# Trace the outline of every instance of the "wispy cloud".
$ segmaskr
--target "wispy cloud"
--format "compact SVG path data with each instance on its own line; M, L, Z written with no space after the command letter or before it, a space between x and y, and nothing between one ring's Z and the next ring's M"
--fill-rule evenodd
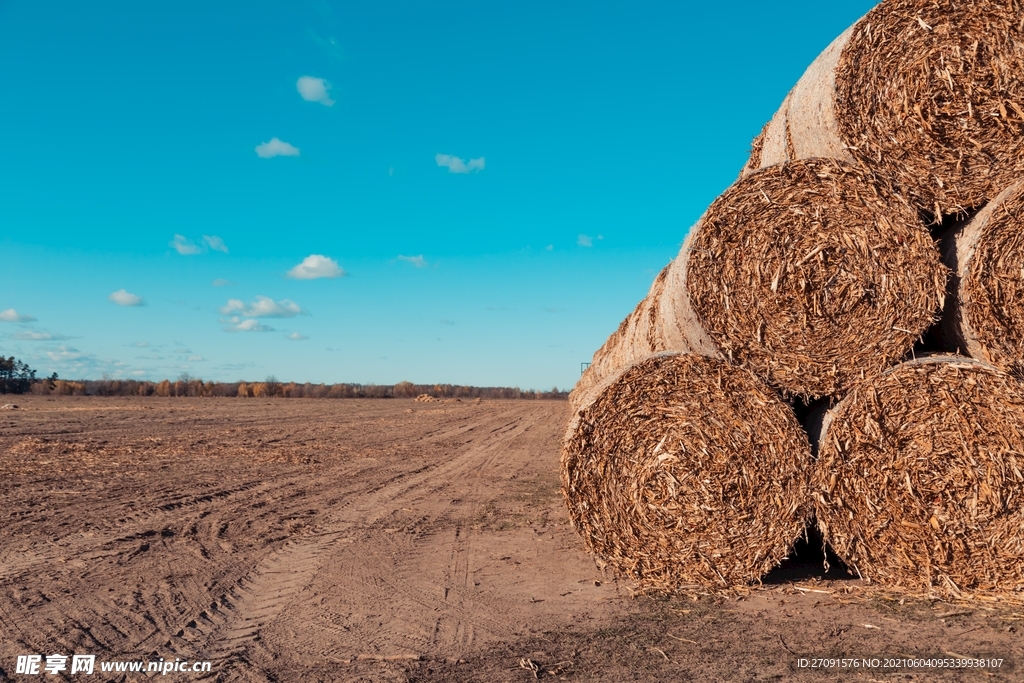
M428 264L423 255L409 256L399 255L398 260L409 263L417 268L424 268L428 266Z
M251 318L269 317L274 318L291 318L305 313L297 303L287 299L276 301L269 297L263 296L258 296L248 305L238 299L231 299L219 311L224 315L233 315Z
M300 263L287 272L288 277L294 279L307 280L325 278L334 278L343 277L347 274L334 259L321 255L315 254L307 257Z
M135 294L127 292L125 289L121 289L112 293L108 297L108 299L118 305L123 306L142 306L146 304L143 298Z
M51 361L61 363L72 361L77 361L88 358L95 358L92 355L81 352L74 348L62 345L54 349L46 350L46 356Z
M173 248L181 255L194 255L200 253L201 250L199 246L189 240L184 236L179 234L175 234L173 239L168 244Z
M436 163L440 167L447 167L451 173L464 174L481 171L485 169L485 157L480 157L464 162L461 158L454 156L440 153L435 156Z
M150 342L140 341L138 342L134 342L131 346L138 348L146 348L150 347Z
M585 234L580 234L577 239L577 245L583 247L593 247L594 241L595 238ZM603 235L598 235L595 240L603 240Z
M8 337L15 340L30 341L48 341L69 339L65 335L55 334L43 331L38 331L24 330L12 334Z
M293 332L286 335L287 339L298 341L307 340L310 338L297 332Z
M219 278L211 282L212 286L217 287L222 287L229 286L235 284L234 282L227 279Z
M440 319L440 324L448 326L452 326L456 324L455 321L448 319Z
M255 148L256 154L261 158L271 158L279 156L300 156L300 150L294 146L274 136L269 142L265 142L259 145Z
M199 355L192 355L188 357L188 361L191 362L205 362L206 360L203 356Z
M202 253L208 250L213 250L228 253L228 249L223 241L220 237L203 235L202 240L202 244L197 244L181 234L175 234L173 239L168 244L173 248L181 255L194 255Z
M19 314L15 309L11 308L0 312L0 322L24 323L36 321L36 318L30 315L23 314Z
M273 327L261 324L258 320L252 319L247 319L224 327L224 331L229 332L268 332L275 331Z
M230 253L223 239L217 236L211 236L203 235L203 241L208 248L212 250L224 253Z
M329 91L332 85L324 79L310 76L302 76L297 80L296 87L299 93L304 100L312 102L318 102L329 107L334 105L335 101L330 98Z

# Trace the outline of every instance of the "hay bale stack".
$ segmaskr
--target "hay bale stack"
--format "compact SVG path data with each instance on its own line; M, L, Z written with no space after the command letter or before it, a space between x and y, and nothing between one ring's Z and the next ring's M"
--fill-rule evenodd
M944 239L946 261L954 272L953 291L943 323L947 339L964 353L1003 369L1019 373L1024 372L1024 239L1024 181L1018 181L1004 191L966 224L958 227Z
M933 590L953 597L967 591L1008 591L1024 587L1024 384L989 365L961 357L937 356L908 362L858 386L827 415L812 479L818 523L825 537L839 556L866 579L897 588Z
M575 419L562 452L562 481L571 519L589 547L642 587L669 589L691 584L724 587L756 581L782 561L807 524L810 507L807 473L811 464L810 447L790 407L750 373L719 360L688 354L659 354L624 369Z
M749 369L785 394L811 398L838 394L862 376L874 376L904 356L941 310L947 273L934 242L911 208L881 191L870 174L832 159L808 159L766 168L739 180L709 207L677 259L688 261L685 295L702 328L725 356Z
M856 161L879 174L916 207L941 219L943 214L962 213L993 198L1024 171L1024 31L1019 0L884 0L831 44L803 75L756 144L746 172L789 160L823 156Z

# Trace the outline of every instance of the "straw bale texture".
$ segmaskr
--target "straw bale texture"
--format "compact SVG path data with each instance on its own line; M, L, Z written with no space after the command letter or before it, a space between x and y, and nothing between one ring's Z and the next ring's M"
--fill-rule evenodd
M695 230L695 238L676 260L688 260L687 295L701 326L723 354L789 395L813 398L839 393L862 376L876 374L904 356L941 309L947 273L933 240L912 209L881 192L868 174L830 159L810 159L769 167L739 180L713 203Z
M958 227L950 238L945 239L946 261L954 270L953 294L944 321L947 334L960 350L975 358L1017 373L1024 372L1024 181L1018 181L1004 191L965 225Z
M688 354L658 354L623 370L592 403L581 411L563 445L562 480L571 519L589 548L644 588L670 589L690 584L724 587L756 581L781 562L806 528L810 507L807 473L811 464L810 446L790 407L750 373L719 360Z
M826 540L840 557L865 579L904 589L922 589L958 598L962 592L1009 591L1024 588L1024 387L1012 376L975 360L952 356L934 356L905 363L859 385L827 415L812 480L818 523Z
M1020 0L884 0L830 45L805 73L769 126L758 165L748 163L750 169L798 158L821 156L855 160L876 172L915 206L940 218L943 214L964 213L985 203L1024 172L1024 27Z

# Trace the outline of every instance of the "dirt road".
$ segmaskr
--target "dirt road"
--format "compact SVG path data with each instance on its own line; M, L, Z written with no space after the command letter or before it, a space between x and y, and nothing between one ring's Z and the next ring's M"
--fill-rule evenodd
M966 654L1001 657L1006 662L980 679L1015 681L1022 652L1020 609L998 605L967 609L924 600L891 601L864 593L856 581L785 583L738 600L697 594L664 600L633 599L628 588L602 572L572 533L558 493L557 452L567 406L560 402L419 403L395 400L126 399L30 397L0 419L0 680L32 680L16 672L18 654L95 654L98 661L211 661L210 673L170 673L174 680L305 681L531 681L540 678L584 680L892 680L980 680L978 671L825 671L799 667L799 657ZM135 680L140 674L97 673L90 680Z
M5 483L0 499L3 521L0 542L0 667L11 676L17 653L85 652L122 658L212 660L213 671L230 680L309 680L304 671L327 680L349 676L358 657L421 655L455 661L490 642L505 642L557 625L605 619L625 601L615 582L594 585L600 575L567 528L558 497L557 470L551 466L565 404L548 402L418 403L407 401L314 401L34 399L0 416Z

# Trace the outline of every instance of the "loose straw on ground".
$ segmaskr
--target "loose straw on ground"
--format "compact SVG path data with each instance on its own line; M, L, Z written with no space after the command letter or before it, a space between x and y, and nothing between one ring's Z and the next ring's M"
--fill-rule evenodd
M816 157L828 157L855 161L876 172L916 207L937 216L976 209L1024 173L1024 25L1020 0L884 0L831 44L808 69L754 145L747 171L789 160Z
M565 440L562 457L563 489L573 523L591 549L644 588L670 589L686 585L726 587L756 581L779 564L806 528L810 505L806 479L811 463L810 446L790 407L750 373L717 360L689 354L659 354L627 368L580 412Z
M769 167L736 182L711 205L676 259L688 261L685 296L703 329L725 356L749 369L785 394L811 398L838 394L860 377L875 375L903 357L935 319L943 303L947 273L934 242L911 208L881 191L870 174L833 160L811 159Z
M963 352L977 359L1017 373L1024 373L1024 181L1018 181L1004 191L969 222L957 228L944 240L946 261L954 271L955 284L944 320L947 338Z
M1013 377L987 365L963 357L935 356L908 362L857 386L826 418L812 479L818 522L826 541L853 570L878 585L936 592L957 598L964 592L1010 592L1024 587L1024 387Z

